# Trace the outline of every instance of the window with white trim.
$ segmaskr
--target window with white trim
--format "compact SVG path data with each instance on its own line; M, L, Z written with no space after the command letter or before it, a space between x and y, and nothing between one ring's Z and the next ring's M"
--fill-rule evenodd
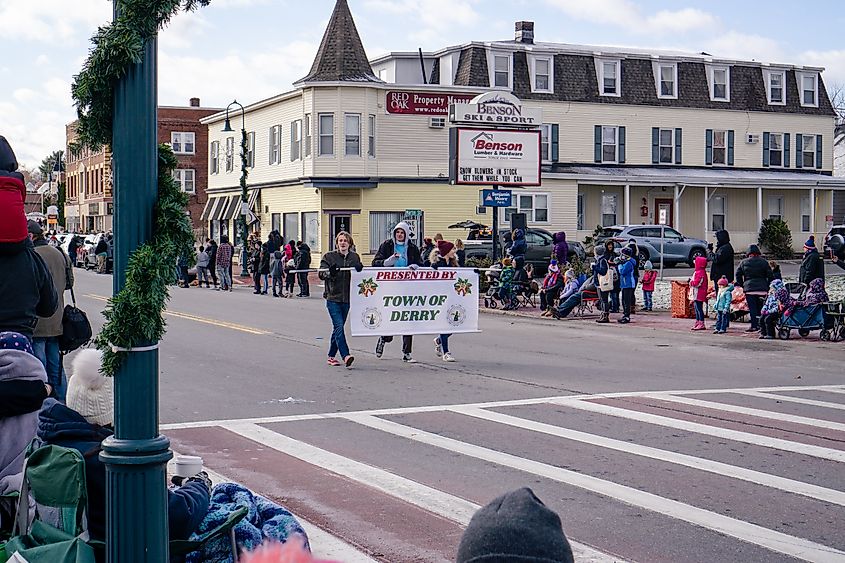
M801 218L801 232L810 232L811 228L810 221L810 198L805 196L801 198L800 202Z
M715 164L727 165L727 131L723 130L713 130L712 159L712 164L717 165Z
M172 173L172 177L180 187L182 192L193 194L196 193L195 179L196 175L194 169L175 169Z
M818 74L812 73L795 73L799 81L799 86L802 106L818 107Z
M234 137L230 136L225 139L225 166L226 172L231 172L234 168Z
M532 83L532 91L537 92L553 92L553 58L549 57L531 57Z
M730 74L729 67L710 67L710 93L712 101L729 101L730 97Z
M171 132L171 146L174 153L179 154L195 154L195 132Z
M608 194L606 193L601 195L601 225L604 227L612 226L616 224L617 212L617 194Z
M726 196L722 195L716 195L711 197L709 204L711 219L711 231L715 232L726 228Z
M784 198L781 196L768 196L768 219L783 219L784 211Z
M388 239L392 239L393 230L397 224L403 220L404 215L404 211L371 211L369 215L370 252L373 253L377 252L381 242Z
M281 162L281 145L282 125L275 125L270 128L269 135L269 165L277 164Z
M360 146L361 130L361 126L360 122L361 118L360 114L345 114L344 123L345 121L345 156L360 156L361 154Z
M326 114L318 114L319 138L318 156L334 156L334 115L330 113Z
M376 126L376 115L368 115L368 149L367 153L369 157L376 157L376 134L375 130Z
M219 141L212 141L210 145L209 156L209 165L211 174L215 174L219 173Z
M674 152L675 146L674 139L675 129L659 129L659 163L670 164L674 163Z
M767 97L769 105L785 105L786 101L786 92L785 88L786 80L786 71L767 70L764 74L766 81Z
M308 158L311 154L312 144L312 134L311 117L311 113L305 114L303 127L304 133L304 156Z
M602 60L598 66L600 71L599 76L599 81L600 95L605 96L613 96L617 97L621 95L621 61L610 61Z
M780 167L785 165L784 158L783 133L769 133L769 165L775 167Z
M513 200L517 205L513 207L504 208L504 222L510 223L511 215L517 212L526 214L527 223L545 223L549 221L550 210L549 207L549 194L545 193L522 193L514 194Z
M615 163L618 159L618 127L612 126L602 126L602 163Z
M255 132L249 132L247 135L247 166L253 168L255 167Z
M544 162L551 162L552 158L551 151L551 136L552 124L543 124L540 126L541 138L541 160Z
M677 98L677 63L668 64L664 63L657 63L657 90L658 98L671 99Z
M295 120L291 122L291 136L290 159L292 161L301 159L302 151L301 153L302 137L302 120Z
M816 149L817 147L815 135L801 135L802 142L802 146L796 148L801 151L802 166L805 168L814 168L816 164Z
M509 54L505 55L494 54L492 58L493 60L493 83L494 87L498 87L511 88L511 57Z

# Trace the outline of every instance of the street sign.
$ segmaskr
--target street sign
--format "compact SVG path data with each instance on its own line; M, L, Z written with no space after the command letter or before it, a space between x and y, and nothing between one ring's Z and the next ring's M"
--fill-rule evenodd
M406 218L413 217L418 217L422 216L422 210L416 209L406 209L405 212L405 216Z
M482 192L481 205L485 207L512 207L512 190L506 190L484 189Z

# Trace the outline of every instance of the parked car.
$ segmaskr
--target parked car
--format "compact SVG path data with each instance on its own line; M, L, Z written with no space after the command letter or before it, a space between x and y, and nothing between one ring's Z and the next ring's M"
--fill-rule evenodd
M830 237L837 234L845 238L845 224L842 225L834 225L828 232L824 237L823 248L823 255L827 257L831 257L831 250L828 244Z
M686 237L671 227L660 225L616 225L603 229L596 239L596 244L604 244L606 240L611 239L620 247L633 238L639 249L638 261L643 264L650 259L657 267L662 259L664 267L672 267L682 262L686 262L693 268L695 258L701 256L707 256L707 241ZM661 246L664 251L661 258Z
M525 237L527 246L526 263L534 266L535 275L540 276L545 274L552 254L554 245L551 233L543 229L527 228ZM465 241L466 254L467 258L492 258L492 240L490 234L486 234L482 231L471 232ZM586 257L586 253L582 243L575 241L567 241L569 248L569 260L576 258L583 261ZM505 245L505 236L510 230L499 230L499 256L502 256Z
M87 269L95 269L97 266L97 257L94 251L101 238L105 236L102 232L95 234L90 234L85 236L82 244L77 252L77 264Z

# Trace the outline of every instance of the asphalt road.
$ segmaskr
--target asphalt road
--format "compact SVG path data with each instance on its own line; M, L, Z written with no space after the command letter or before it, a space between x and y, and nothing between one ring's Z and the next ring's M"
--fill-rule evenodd
M580 561L845 561L845 481L841 478L845 456L845 386L843 344L723 338L630 326L565 323L483 314L480 334L455 336L450 342L458 362L449 365L435 358L430 336L415 338L415 365L402 364L399 340L389 345L382 361L372 356L375 339L351 339L356 369L331 368L324 363L330 326L322 299L272 299L242 287L231 293L174 288L167 316L168 332L160 350L162 428L179 451L201 455L210 468L283 502L296 513L356 548L357 560L399 561L452 561L461 533L474 510L508 489L529 486L560 515ZM96 326L111 287L111 277L78 271L76 295Z

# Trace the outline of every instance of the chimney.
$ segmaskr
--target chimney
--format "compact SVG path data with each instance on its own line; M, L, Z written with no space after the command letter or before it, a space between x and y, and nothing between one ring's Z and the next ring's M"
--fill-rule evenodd
M519 21L515 23L515 40L522 43L533 44L534 42L534 22L528 21Z
M191 99L190 97L189 103L190 107L200 107L200 98L196 97L192 97Z

